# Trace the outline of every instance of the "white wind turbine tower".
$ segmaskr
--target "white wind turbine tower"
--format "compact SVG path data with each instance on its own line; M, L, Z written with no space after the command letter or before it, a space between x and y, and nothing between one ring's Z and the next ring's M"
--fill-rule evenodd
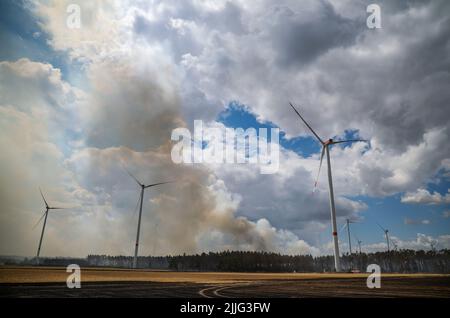
M358 244L359 250L359 254L361 254L361 243L363 242L356 237L357 242Z
M389 254L390 251L390 246L389 231L390 230L386 229L383 227L377 222L377 224L382 230L384 232L387 244L387 250Z
M334 253L335 267L336 273L340 271L339 249L336 217L335 205L333 188L331 168L329 149L329 146L335 144L353 142L361 142L359 141L368 142L365 140L357 139L333 141L333 139L328 139L327 141L323 141L316 133L300 114L294 106L290 102L290 105L300 118L303 122L309 129L321 144L322 148L319 169L316 181L315 186L317 185L317 180L319 176L323 158L326 152L327 159L328 175L329 191L330 203L331 217L332 231L334 246Z
M352 236L353 235L358 245L359 250L359 254L361 254L361 245L362 241L357 237L359 236L356 236L353 232Z
M175 181L170 181L157 183L146 185L142 183L133 175L127 170L126 170L129 175L136 181L141 188L140 199L140 207L138 221L136 238L135 249L134 257L133 262L133 268L137 268L137 261L138 255L139 241L140 233L141 221L143 202L144 195L144 191L145 189L159 185L170 183L172 183Z
M352 221L348 219L346 219L346 223L345 223L343 228L342 229L346 227L347 227L348 240L349 248L349 253L351 256L352 252L351 239L350 228L350 224L353 223L358 223L353 221Z
M36 260L36 264L39 265L39 259L41 247L45 230L48 214L50 210L64 209L65 208L55 207L50 207L47 202L41 190L42 189L39 189L40 193L45 204L46 209L45 211L38 221L33 227L34 228L39 224L43 217L44 219L44 221L41 234L37 251Z

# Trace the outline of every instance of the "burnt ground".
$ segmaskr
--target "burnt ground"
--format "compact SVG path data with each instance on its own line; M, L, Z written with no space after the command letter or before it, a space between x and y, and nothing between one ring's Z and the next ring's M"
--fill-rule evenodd
M446 277L406 278L402 277L396 278L389 277L381 280L381 289L371 289L367 288L365 279L356 279L352 278L340 279L321 279L294 281L275 281L263 282L258 284L237 286L230 288L226 287L221 289L216 293L223 297L284 297L314 298L321 297L356 297L371 298L375 297L379 298L414 297L441 297L450 298L450 278Z
M0 284L0 297L58 297L106 298L113 297L153 298L179 297L183 298L200 297L198 291L204 286L200 284L190 283L172 283L150 282L87 282L82 284L80 289L69 289L65 283L39 283L17 284Z
M90 282L82 283L81 289L68 289L64 283L4 283L0 284L0 297L86 297L90 298L101 297L143 297L147 298L174 297L190 298L199 297L226 297L235 298L244 297L248 298L257 297L267 298L278 297L288 298L331 297L437 297L450 298L450 277L387 277L381 279L381 289L368 289L364 278L335 278L288 280L255 281L247 283L206 284L199 283L145 282Z

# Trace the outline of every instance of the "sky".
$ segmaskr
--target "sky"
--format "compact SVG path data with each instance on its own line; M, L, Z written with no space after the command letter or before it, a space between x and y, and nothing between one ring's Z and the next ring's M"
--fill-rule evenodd
M341 254L348 252L346 232L342 228L346 219L351 219L352 245L361 239L364 252L386 250L382 227L389 229L392 241L400 248L425 249L450 247L450 149L447 142L450 126L450 22L448 1L380 1L382 29L369 29L366 24L368 1L134 1L7 1L0 2L0 148L0 199L0 255L34 256L42 224L36 224L45 208L39 193L40 187L49 203L67 208L50 212L41 253L45 256L85 256L89 254L132 255L136 231L139 188L127 174L125 168L146 183L177 179L176 183L145 191L140 255L157 255L229 250L261 250L281 253L323 255L332 253L330 217L326 169L322 168L317 188L313 188L319 165L321 147L288 105L293 102L322 139L364 138L370 142L332 146L331 153ZM181 126L192 131L196 119L209 128L280 128L280 169L274 174L263 174L252 164L175 164L171 157L171 132ZM69 28L70 4L79 4L81 28Z

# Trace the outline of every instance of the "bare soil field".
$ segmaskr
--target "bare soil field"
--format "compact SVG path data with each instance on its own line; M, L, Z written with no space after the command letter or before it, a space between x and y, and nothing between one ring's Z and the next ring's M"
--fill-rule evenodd
M381 289L370 289L366 287L367 273L352 274L348 273L232 273L222 272L181 272L138 270L103 268L82 268L81 275L81 289L69 289L66 285L66 280L69 274L64 268L56 267L0 267L0 297L228 297L232 298L243 297L386 297L439 297L450 298L450 275L430 274L382 274Z

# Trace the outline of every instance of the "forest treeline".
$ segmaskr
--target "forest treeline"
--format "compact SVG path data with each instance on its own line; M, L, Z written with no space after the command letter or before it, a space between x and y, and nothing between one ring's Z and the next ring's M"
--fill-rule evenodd
M168 267L173 270L187 271L191 270L204 271L279 272L329 272L333 271L334 265L334 260L333 256L325 256L313 257L310 255L297 255L293 256L262 252L226 251L226 252L191 255L174 256L168 257ZM378 264L384 272L414 273L419 272L442 273L450 273L450 250L432 251L427 251L402 250L398 251L354 254L350 255L346 254L341 257L341 265L344 271L366 271L368 264Z
M193 255L159 256L142 256L138 258L138 268L159 269L181 271L221 271L244 272L333 272L334 264L333 256L322 256L314 257L310 255L282 255L277 253L242 251L223 251L197 254ZM386 252L347 254L341 255L341 265L344 271L366 271L368 264L378 264L384 272L413 273L421 272L436 273L450 273L450 249L438 250L401 250ZM73 263L83 266L132 268L133 256L90 255L86 258L41 258L41 264L48 266L52 265L61 266ZM25 265L33 263L33 259L25 259L20 262Z

